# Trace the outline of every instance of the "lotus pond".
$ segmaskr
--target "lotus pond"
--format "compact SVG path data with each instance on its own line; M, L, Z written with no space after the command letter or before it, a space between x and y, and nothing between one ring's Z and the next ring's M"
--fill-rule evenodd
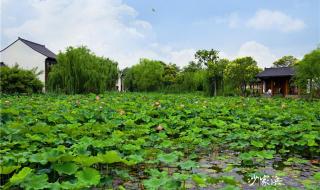
M1 123L0 177L2 189L169 189L316 189L320 187L320 102L290 99L224 97L210 98L192 94L178 95L131 93L109 93L97 96L93 94L68 96L64 95L2 96L0 105Z

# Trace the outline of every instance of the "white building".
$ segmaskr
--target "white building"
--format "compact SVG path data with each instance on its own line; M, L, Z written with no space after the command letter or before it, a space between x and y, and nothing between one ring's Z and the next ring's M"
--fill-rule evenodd
M116 83L116 89L120 92L125 91L124 86L124 80L123 82L124 78L123 80L124 75L123 77L123 71L119 71L118 75L118 79Z
M44 84L47 80L49 69L52 64L56 63L56 56L53 52L48 49L43 45L23 39L19 37L18 39L5 48L0 51L0 64L7 66L13 66L17 64L22 68L27 69L31 69L37 67L37 71L44 71L40 76L39 74L39 78Z

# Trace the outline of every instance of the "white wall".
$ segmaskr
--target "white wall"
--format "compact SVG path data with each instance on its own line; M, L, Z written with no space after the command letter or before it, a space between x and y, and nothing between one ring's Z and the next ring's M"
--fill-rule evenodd
M37 52L19 40L13 44L6 49L1 52L0 53L0 61L5 63L4 64L8 66L13 66L17 63L21 68L27 69L31 69L37 67L38 67L37 71L43 71L43 74L42 74L38 76L39 78L43 83L44 85L45 79L45 60L47 57Z

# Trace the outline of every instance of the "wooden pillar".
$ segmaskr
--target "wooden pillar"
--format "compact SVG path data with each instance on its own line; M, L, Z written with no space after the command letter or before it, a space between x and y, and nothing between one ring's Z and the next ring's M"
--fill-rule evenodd
M271 84L271 87L272 95L274 95L274 88L273 79L270 80Z
M288 78L287 80L286 78L285 83L284 96L288 95L289 83Z

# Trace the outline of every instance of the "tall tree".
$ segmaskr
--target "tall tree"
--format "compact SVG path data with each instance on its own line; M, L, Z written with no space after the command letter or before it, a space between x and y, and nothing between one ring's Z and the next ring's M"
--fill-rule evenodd
M169 86L175 84L177 81L177 79L179 71L179 67L175 64L172 64L168 63L170 64L164 64L164 69L163 82L164 86Z
M283 67L294 66L298 61L298 59L290 55L288 56L284 56L273 63L273 66L276 67Z
M102 57L98 57L87 48L83 46L84 47L73 48L75 47L68 47L65 52L59 53L57 57L57 64L53 66L53 67L49 74L48 81L48 90L50 91L67 93L68 94L88 93L90 92L97 93L101 93L107 90L114 90L115 86L118 76L118 72L117 63L107 58Z
M245 95L245 93L247 85L255 79L255 76L262 70L257 66L257 62L251 57L241 57L243 58L238 58L233 61L229 64L227 65L226 70L226 79L228 80L229 84L233 84L236 89L240 90L240 91L242 95Z
M199 62L197 63L204 64L206 66L208 66L209 63L214 63L219 60L219 55L218 57L219 51L212 49L210 50L198 50L195 55L195 59Z
M217 94L217 84L221 81L223 77L220 76L221 70L221 68L218 63L219 59L218 52L217 50L210 49L212 50L198 50L195 55L195 59L197 60L198 64L205 64L203 65L207 66L207 73L208 91L210 95L212 95L216 96Z
M313 98L314 94L315 94L316 90L320 90L320 48L318 48L305 55L304 56L302 60L296 64L296 82L300 87L301 88L306 87L310 89L310 98Z

